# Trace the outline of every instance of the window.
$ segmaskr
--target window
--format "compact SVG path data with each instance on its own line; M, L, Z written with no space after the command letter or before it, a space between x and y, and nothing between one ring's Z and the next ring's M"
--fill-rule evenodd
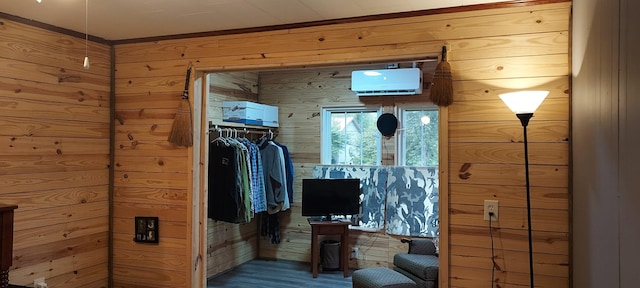
M381 111L377 108L362 108L324 108L323 111L321 158L323 164L348 165L377 165L380 161L381 157L380 148L380 136L377 129L377 119Z
M438 111L437 107L430 107L428 108L408 108L400 109L400 120L402 124L402 137L398 137L398 142L399 165L406 166L438 166Z

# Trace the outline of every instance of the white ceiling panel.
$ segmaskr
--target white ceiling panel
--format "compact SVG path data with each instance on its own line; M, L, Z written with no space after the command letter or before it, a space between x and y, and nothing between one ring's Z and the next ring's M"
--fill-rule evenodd
M320 15L321 19L339 19L343 18L356 17L355 15L365 16L364 12L359 5L355 1L333 0L324 0L320 1L316 0L299 0L303 3L308 7Z
M247 0L248 3L270 15L276 19L281 23L299 23L315 21L318 19L322 19L322 16L317 13L304 4L302 1L280 0ZM287 11L292 11L296 13L287 13Z
M88 33L109 40L118 40L159 36L224 30L299 23L422 10L487 3L501 2L504 0L88 0L89 4ZM0 0L0 12L84 33L85 29L85 0L42 0L41 4L34 0Z

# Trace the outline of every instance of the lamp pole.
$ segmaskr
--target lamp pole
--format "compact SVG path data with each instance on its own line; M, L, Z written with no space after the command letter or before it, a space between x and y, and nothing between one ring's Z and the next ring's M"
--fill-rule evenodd
M533 254L532 241L531 215L530 194L529 168L528 151L527 126L535 111L544 100L549 92L547 91L521 91L511 93L501 94L500 97L505 103L516 115L523 127L524 145L525 171L526 198L527 210L528 245L529 259L530 287L534 288Z
M516 115L520 120L523 127L524 145L525 171L526 198L527 209L528 233L529 266L530 280L530 287L533 288L534 286L533 258L532 245L531 213L530 202L530 191L529 172L528 149L527 128L529 120L533 117L533 113L520 113Z

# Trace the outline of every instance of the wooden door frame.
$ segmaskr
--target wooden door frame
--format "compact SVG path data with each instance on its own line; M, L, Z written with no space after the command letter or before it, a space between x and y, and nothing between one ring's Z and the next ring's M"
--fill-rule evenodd
M243 71L254 71L283 69L282 65L273 64L259 65L249 68L244 65L228 65L223 68L211 66L201 62L194 67L196 74L194 84L190 88L190 95L195 95L195 83L199 78L202 82L199 91L198 100L192 99L194 122L199 120L199 125L194 125L194 146L189 149L189 162L193 163L192 186L190 212L191 218L188 225L191 232L188 236L192 243L190 254L192 266L188 278L193 288L205 288L207 279L207 217L206 213L207 191L207 176L208 140L209 131L208 126L207 109L203 109L208 103L207 77L209 73L219 73ZM449 209L448 184L448 109L440 106L439 111L439 211L439 233L440 252L439 283L440 287L448 287L449 269L449 244L448 213ZM305 62L295 63L289 63L285 68L296 69L306 68L310 69L334 66L346 66L377 62L382 63L421 59L427 56L439 55L440 49L436 51L423 51L419 54L409 56L405 55L399 59L391 55L373 59L354 59L353 61L327 62L320 65ZM200 157L195 159L196 151ZM200 103L200 107L195 106Z

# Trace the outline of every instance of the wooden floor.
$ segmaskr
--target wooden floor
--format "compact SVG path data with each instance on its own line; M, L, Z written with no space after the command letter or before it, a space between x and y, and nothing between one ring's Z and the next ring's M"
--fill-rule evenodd
M208 288L214 287L245 288L250 287L273 288L325 288L329 287L334 288L345 288L352 287L351 280L351 271L348 278L343 276L342 270L338 271L319 272L318 277L313 279L310 269L309 263L281 260L253 260L213 278L208 279L207 284Z

